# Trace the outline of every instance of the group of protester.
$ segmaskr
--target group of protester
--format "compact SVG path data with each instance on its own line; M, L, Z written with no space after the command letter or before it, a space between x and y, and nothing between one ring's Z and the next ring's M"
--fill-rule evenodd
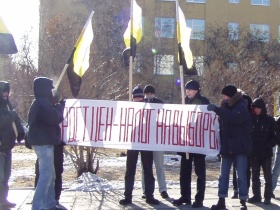
M274 166L271 170L273 151L273 147L280 144L280 117L275 119L267 114L266 104L262 98L257 98L253 100L241 90L232 85L225 86L221 91L222 99L220 107L210 103L208 99L200 94L200 85L196 80L191 80L186 83L185 87L186 91L185 104L207 105L207 110L215 112L219 118L220 144L219 157L221 161L218 192L219 199L216 205L212 205L211 210L217 210L226 209L225 199L228 195L229 181L231 167L233 166L233 179L234 191L232 198L240 198L240 209L247 210L246 202L255 203L262 202L260 178L260 168L262 167L265 180L264 197L264 204L271 204L271 199L274 195L273 192L277 184L277 180L280 173L280 148L278 145ZM155 179L153 175L153 161L155 165L160 193L163 198L169 198L167 192L165 179L163 182L164 175L163 152L160 156L160 164L158 157L157 152L136 150L128 150L127 155L124 198L118 202L122 205L126 205L132 203L132 194L135 176L138 154L141 153L143 191L144 195L142 197L150 204L155 205L160 204L158 200L154 198ZM172 201L173 205L178 206L183 204L192 205L193 208L198 208L203 206L206 182L206 175L205 154L185 153L178 152L181 157L180 180L180 189L181 197ZM151 85L146 85L144 91L139 87L135 87L132 93L133 97L133 101L156 103L161 103L163 102L155 97L155 88ZM196 193L193 204L191 201L191 186L192 168L193 164L197 180ZM253 196L248 199L248 195L250 184L251 170L252 168L252 188Z
M216 205L211 206L212 210L226 209L225 199L228 195L229 179L231 166L234 165L234 183L235 189L232 198L240 198L240 209L247 209L246 202L254 203L262 201L260 178L260 167L262 167L265 180L264 197L264 204L270 204L280 172L280 118L275 119L267 114L266 105L262 98L252 100L239 89L232 85L225 86L221 91L222 101L220 106L212 105L208 99L200 94L200 84L192 79L185 84L186 92L185 104L207 105L207 110L215 112L219 118L220 132L220 147L219 156L221 160L221 166L219 180L218 195L219 199ZM8 82L0 82L0 93L2 92L0 99L0 208L11 208L17 206L7 200L9 187L8 183L11 173L12 149L15 144L15 139L19 142L25 138L26 142L33 148L37 156L36 171L35 191L32 203L32 210L51 209L61 209L57 206L60 195L62 184L61 175L63 171L63 143L61 139L61 130L59 125L63 120L65 101L53 96L53 81L45 77L39 77L34 79L34 94L35 98L31 105L28 116L28 135L26 135L20 120L9 101L10 88ZM156 205L160 202L154 198L155 180L153 173L153 162L155 165L160 195L165 199L169 198L166 185L164 167L164 151L150 151L128 150L126 166L124 199L118 201L122 205L132 204L132 193L134 184L138 154L141 153L143 200L152 205ZM181 197L172 201L175 206L186 204L196 208L202 207L205 193L206 175L205 155L192 153L177 153L181 156L180 183ZM151 85L146 85L143 91L140 87L135 87L132 93L134 102L163 103L160 99L155 97L155 88ZM197 185L195 199L191 204L191 180L193 163L195 173L197 177ZM273 152L273 147L278 144L275 161L273 169L271 169ZM252 170L252 186L253 196L248 199L248 194L250 183L251 168Z
M10 102L9 97L10 92L9 83L4 81L0 83L0 93L2 93L2 97L0 97L0 209L7 209L15 207L16 203L12 203L7 200L8 192L9 188L8 183L11 173L11 164L12 158L11 151L15 144L15 138L20 143L24 138L28 147L32 147L37 155L36 186L34 196L32 202L32 210L51 209L57 210L62 209L57 206L62 186L61 174L63 170L63 143L61 143L61 130L59 125L63 120L63 114L65 105L65 101L63 100L58 101L53 95L53 91L54 87L51 79L44 77L39 77L34 80L34 94L35 98L31 105L28 116L28 123L29 127L28 131L28 135L26 135L20 119L17 114L13 109ZM56 155L56 162L54 158Z

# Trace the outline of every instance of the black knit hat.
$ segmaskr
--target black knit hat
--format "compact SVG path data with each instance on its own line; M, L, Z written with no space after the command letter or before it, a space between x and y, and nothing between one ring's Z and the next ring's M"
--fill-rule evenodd
M200 87L199 82L195 80L192 80L188 81L185 85L185 89L196 90L198 91Z
M133 98L144 98L144 94L142 89L139 87L137 86L133 89L132 94Z
M144 89L144 94L151 93L155 94L155 89L152 85L148 84L150 85L146 85Z
M224 95L228 96L229 97L233 97L237 92L237 88L235 86L231 85L228 85L223 88L221 93Z

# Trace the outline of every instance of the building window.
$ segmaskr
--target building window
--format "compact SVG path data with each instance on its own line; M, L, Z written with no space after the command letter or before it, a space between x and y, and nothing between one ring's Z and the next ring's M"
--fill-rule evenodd
M239 0L229 0L229 3L237 3L235 4L239 3Z
M239 24L237 23L228 23L228 32L229 32L228 36L229 40L238 40L239 30Z
M173 75L174 67L174 56L172 55L156 55L154 58L154 74L161 75Z
M203 76L204 72L204 56L194 56L194 64L198 74L198 76Z
M270 6L270 0L251 0L251 5L259 5L266 6Z
M174 18L160 18L156 17L155 20L155 37L158 38L174 38L175 20Z
M255 39L257 41L269 42L270 31L269 26L270 25L256 24L250 24L250 31L253 37L253 39Z
M188 0L185 2L196 3L206 3L206 0Z
M205 20L197 19L187 19L187 26L191 28L192 30L191 35L191 39L193 39L204 40L205 36Z

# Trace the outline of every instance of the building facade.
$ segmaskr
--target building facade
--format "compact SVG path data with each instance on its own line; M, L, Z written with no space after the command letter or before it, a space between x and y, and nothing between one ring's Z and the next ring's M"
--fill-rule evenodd
M272 40L280 40L280 2L276 0L179 0L179 4L183 11L186 18L186 25L192 29L190 46L194 56L195 66L198 72L198 76L185 76L185 81L191 79L196 79L201 81L203 86L207 84L205 78L209 77L205 69L203 48L207 45L205 38L207 35L207 28L221 24L227 25L229 32L229 39L235 40L239 40L239 29L241 26L246 28L259 39L266 43ZM134 65L134 70L133 85L139 85L143 87L146 84L152 84L156 87L158 96L166 102L173 103L180 103L180 86L178 60L178 47L176 31L176 4L175 0L135 0L142 9L143 21L143 37L137 48L137 54ZM45 36L47 35L43 29L48 21L59 14L64 19L72 19L78 16L81 18L81 22L85 22L90 11L95 11L93 22L94 33L93 50L94 59L98 57L98 61L93 63L104 62L113 59L120 59L124 44L122 40L123 33L127 26L130 10L130 0L54 0L50 1L46 0L41 0L41 8L40 53L39 68L45 65L44 54L50 50L43 42ZM103 38L108 40L104 45ZM73 42L68 46L75 46ZM79 28L75 34L79 34ZM122 65L118 71L122 71ZM100 58L100 54L105 55Z

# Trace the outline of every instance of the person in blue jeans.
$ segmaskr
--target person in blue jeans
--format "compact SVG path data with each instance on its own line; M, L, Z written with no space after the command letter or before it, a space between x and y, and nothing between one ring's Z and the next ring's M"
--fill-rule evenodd
M162 198L169 198L169 196L167 192L166 179L165 180L164 161L164 151L153 151L153 159L156 170L157 179L158 183L159 191ZM144 87L144 92L145 96L144 101L150 103L162 103L164 102L156 97L155 96L155 87L150 84L149 84ZM144 193L143 194L142 198L146 198L145 191L144 179L144 175L142 172L142 188Z
M23 139L24 135L25 135L23 127L20 122L20 119L17 114L13 109L9 100L10 87L8 82L4 81L0 81L0 95L1 93L0 100L0 209L8 209L13 208L17 205L7 200L9 188L8 182L11 174L12 156L12 150L15 145L15 139L19 142Z
M61 130L59 125L63 120L63 113L66 101L62 100L59 103L53 104L53 96L52 89L54 88L52 79L44 77L39 77L34 79L34 86L33 84L35 98L30 107L28 115L29 132L27 140L34 150L37 156L39 163L39 171L40 175L35 191L32 203L32 210L51 209L61 209L56 206L54 183L55 185L54 151L54 146L60 144L61 140Z
M239 193L240 205L240 210L247 210L246 201L248 197L247 178L247 156L252 152L251 127L251 116L247 109L246 104L242 96L242 92L232 85L228 85L223 88L221 93L223 98L220 108L210 103L207 107L208 111L213 111L218 115L220 127L220 146L221 166L220 171L218 193L219 199L217 205L212 205L211 210L218 210L226 208L225 199L228 195L229 182L230 170L233 163L234 163L237 172Z

